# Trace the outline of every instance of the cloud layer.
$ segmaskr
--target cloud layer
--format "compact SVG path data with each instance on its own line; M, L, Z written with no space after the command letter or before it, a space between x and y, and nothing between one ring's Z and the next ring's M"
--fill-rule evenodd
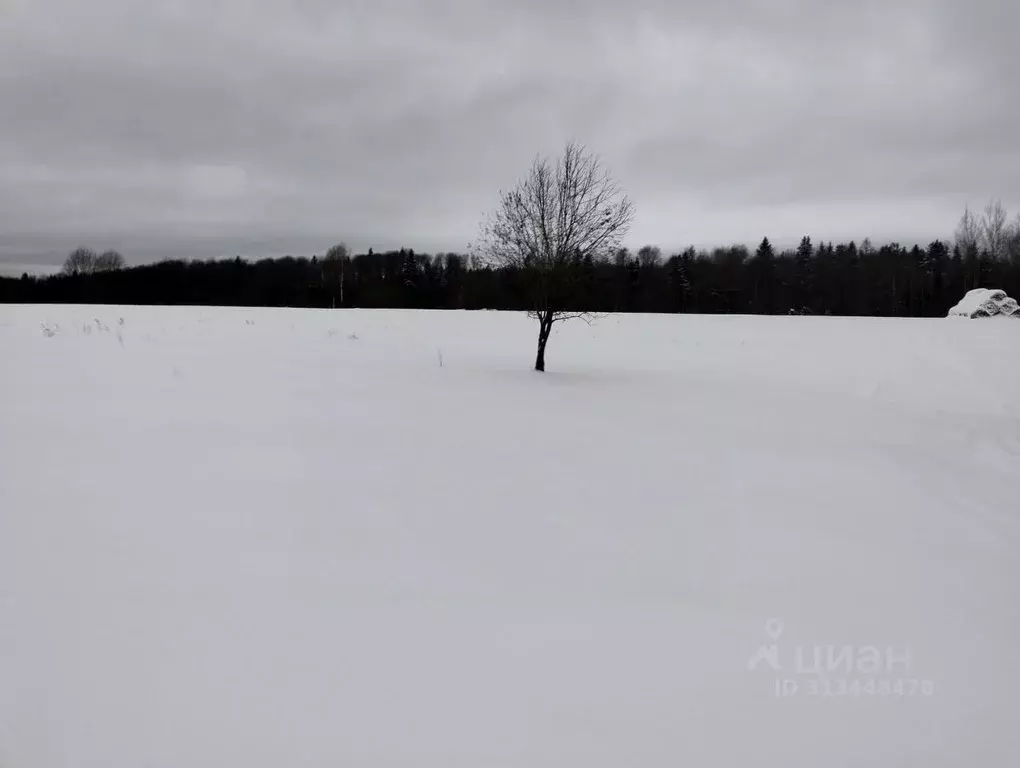
M862 0L840 3L805 0L638 0L629 4L602 0L350 0L0 0L0 260L57 260L78 241L121 248L136 259L172 255L314 252L341 238L357 246L464 249L499 189L513 182L536 153L554 153L571 137L596 149L638 205L633 244L681 245L800 237L925 239L950 233L964 205L999 196L1015 210L1020 200L1020 105L1014 95L1020 50L1011 37L1020 22L1020 7L1009 0Z

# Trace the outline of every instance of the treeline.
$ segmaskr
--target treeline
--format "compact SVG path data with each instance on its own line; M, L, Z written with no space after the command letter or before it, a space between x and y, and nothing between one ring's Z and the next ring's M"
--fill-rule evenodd
M936 241L924 248L889 244L876 248L868 242L815 245L806 237L797 249L777 252L766 238L754 252L741 246L663 255L657 247L644 247L634 254L624 249L607 261L583 260L576 264L570 309L604 312L803 314L894 316L942 316L969 290L976 287L996 287L1020 297L1020 253L1004 258L974 245L965 248ZM325 257L203 261L169 260L137 267L88 271L74 270L44 278L0 279L0 301L8 303L81 303L317 307L526 310L521 275L509 269L492 269L476 258L460 254L425 255L407 249L350 256L340 246Z
M595 312L722 313L896 316L943 316L968 291L977 287L997 287L1020 299L1020 215L1011 222L1000 202L991 202L979 216L965 211L951 245L937 240L924 247L887 244L876 248L869 242L817 243L805 236L796 249L777 252L766 237L755 251L739 246L665 254L649 245L634 253L623 248L608 259L579 258L568 266L562 310ZM426 255L407 249L351 255L343 243L330 249L323 257L200 261L169 260L125 269L121 254L78 248L68 256L61 274L47 277L0 278L0 303L95 303L124 304L530 310L523 267L493 267L478 257L452 253Z

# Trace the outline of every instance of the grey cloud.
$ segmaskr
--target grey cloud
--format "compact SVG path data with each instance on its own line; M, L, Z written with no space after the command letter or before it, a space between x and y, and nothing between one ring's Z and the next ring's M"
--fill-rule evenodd
M78 241L117 246L136 259L172 253L197 254L315 252L341 237L360 247L406 244L429 249L464 248L499 188L513 182L534 154L555 152L567 138L578 138L598 150L639 206L633 239L671 247L770 236L780 241L810 230L819 237L936 237L950 233L961 207L997 195L1015 210L1020 202L1020 106L1011 95L1020 57L1010 37L1020 12L1009 0L870 0L836 3L801 0L730 0L726 2L515 0L351 1L281 0L0 0L0 261L57 260Z

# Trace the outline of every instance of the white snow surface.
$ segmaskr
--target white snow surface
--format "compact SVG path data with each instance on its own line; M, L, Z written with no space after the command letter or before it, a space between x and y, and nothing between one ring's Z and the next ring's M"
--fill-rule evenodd
M0 306L0 765L9 768L549 767L694 766L1014 766L1020 745L1020 326L923 320L802 317L614 316L561 326L549 342L547 374L530 372L537 327L522 315L497 313L47 306Z
M977 288L969 291L959 303L952 308L948 313L950 317L959 316L970 318L999 317L1015 317L1020 318L1020 305L1003 291L998 289Z

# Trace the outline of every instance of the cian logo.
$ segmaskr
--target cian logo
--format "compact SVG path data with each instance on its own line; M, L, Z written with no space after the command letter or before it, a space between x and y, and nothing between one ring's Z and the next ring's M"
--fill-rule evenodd
M776 673L785 672L787 676L775 675L775 692L777 697L785 698L803 693L825 697L870 695L897 696L933 695L934 685L930 680L915 678L910 674L913 666L913 655L911 649L886 646L884 650L877 645L857 646L853 645L797 645L782 654L779 643L786 627L780 619L771 619L765 623L765 633L771 643L761 645L747 661L747 669L752 672L763 669Z

